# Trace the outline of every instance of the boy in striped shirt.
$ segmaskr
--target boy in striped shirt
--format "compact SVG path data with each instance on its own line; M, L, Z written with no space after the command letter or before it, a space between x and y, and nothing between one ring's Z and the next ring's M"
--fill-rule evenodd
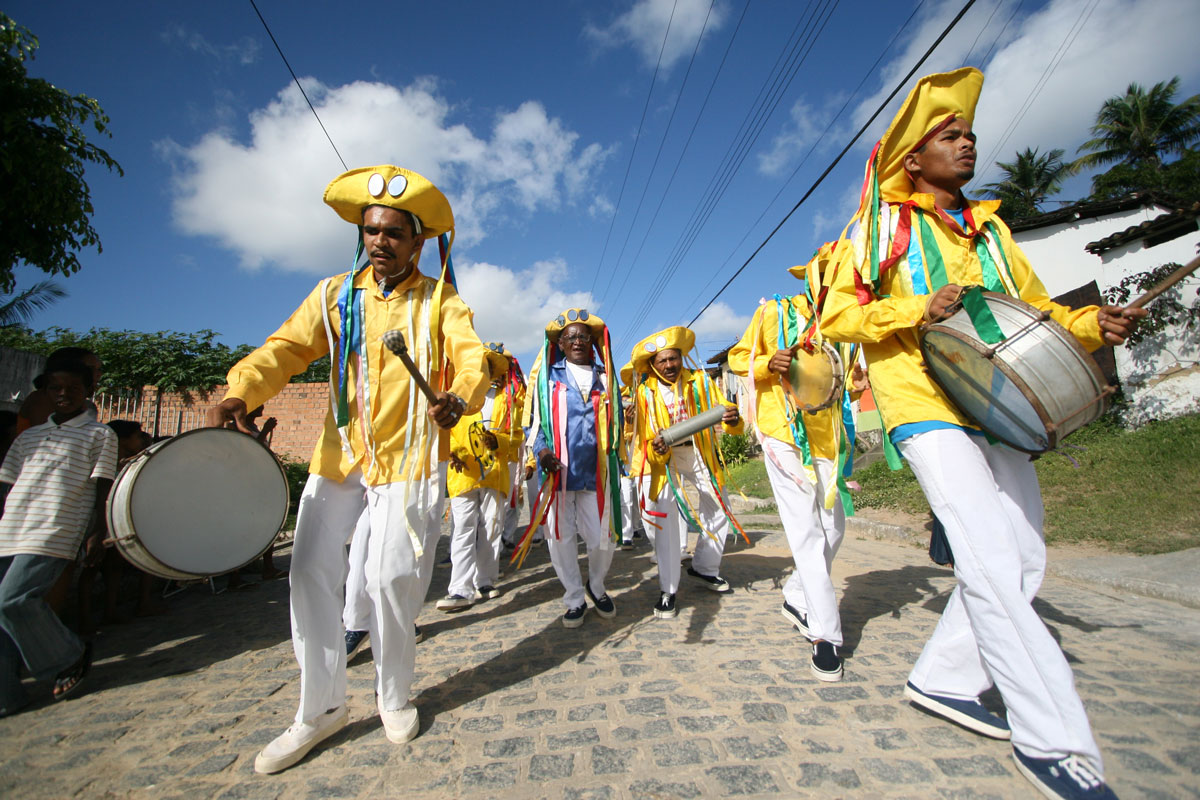
M117 437L110 429L85 414L85 402L92 389L91 372L82 363L60 364L43 377L54 410L49 420L18 435L0 468L0 498L3 502L3 515L0 519L0 716L10 715L30 702L19 680L22 662L36 679L55 677L53 696L60 700L76 689L90 666L91 648L64 626L45 600L46 593L75 558L87 532L86 559L93 563L102 553L103 507L117 467Z

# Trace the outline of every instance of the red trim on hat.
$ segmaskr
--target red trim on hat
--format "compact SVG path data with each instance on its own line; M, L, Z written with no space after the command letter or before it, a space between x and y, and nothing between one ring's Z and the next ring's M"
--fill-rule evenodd
M927 143L935 136L953 122L958 116L952 113L940 123L923 136L909 151L910 154L917 151Z

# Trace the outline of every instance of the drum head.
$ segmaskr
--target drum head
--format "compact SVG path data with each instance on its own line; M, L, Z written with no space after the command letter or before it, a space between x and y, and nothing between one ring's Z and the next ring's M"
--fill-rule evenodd
M233 570L254 559L270 545L286 518L288 502L287 481L277 460L267 449L246 434L212 427L189 432L158 444L136 476L129 501L129 515L137 538L146 550L165 565L188 574L215 575Z
M1017 449L1032 453L1044 452L1051 447L1045 426L1037 410L1020 385L1001 370L999 362L986 358L975 346L952 333L931 328L921 341L926 364L937 383L946 391L946 386L953 386L953 402L964 414L996 438Z
M787 378L783 383L785 391L800 410L813 412L829 407L836 401L843 385L843 369L840 357L835 349L826 342L820 347L815 349L813 353L806 352L803 348L797 350L790 365Z

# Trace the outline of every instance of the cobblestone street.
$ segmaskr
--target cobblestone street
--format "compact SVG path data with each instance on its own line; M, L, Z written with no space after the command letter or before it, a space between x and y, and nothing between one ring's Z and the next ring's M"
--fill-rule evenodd
M1015 771L1007 743L985 739L914 709L901 695L908 671L939 616L953 582L950 571L931 565L921 550L903 544L848 537L836 566L846 638L846 677L842 683L821 684L810 674L806 644L780 615L780 585L792 567L781 530L758 530L752 547L731 545L722 571L735 592L721 597L684 578L678 619L663 622L650 616L658 585L646 545L616 555L607 585L619 612L611 621L590 613L579 630L561 626L561 592L543 548L535 551L520 572L502 577L503 596L452 616L435 611L432 603L444 593L449 569L439 568L420 622L428 637L418 648L415 702L421 713L421 736L406 746L387 742L374 709L372 661L365 650L350 665L350 725L297 766L273 777L253 774L255 751L289 725L297 703L297 672L289 640L286 581L213 595L201 584L169 599L169 614L112 628L99 637L86 695L0 720L0 793L10 798L139 796L196 798L399 797L641 798L758 797L1028 798L1033 790ZM1037 605L1068 655L1104 754L1109 782L1122 798L1200 798L1200 611L1048 578Z

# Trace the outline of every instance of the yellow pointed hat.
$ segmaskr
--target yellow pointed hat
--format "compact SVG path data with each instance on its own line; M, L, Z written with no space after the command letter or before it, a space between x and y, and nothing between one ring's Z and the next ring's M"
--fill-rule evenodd
M984 76L977 68L965 67L950 72L928 75L920 79L911 91L878 144L874 161L882 202L901 203L908 199L914 190L913 183L902 165L904 157L926 142L932 134L957 117L972 125L976 106L983 84Z
M454 221L449 201L434 184L418 173L392 165L380 165L351 170L340 175L328 184L324 194L324 202L330 206L345 220L356 225L361 225L363 209L371 205L380 205L409 212L420 220L423 238L434 238L453 229Z
M639 342L633 348L631 361L633 368L641 372L648 372L650 363L658 352L669 349L676 349L680 351L681 357L686 356L695 345L695 335L693 331L683 326L673 326L650 335Z
M580 323L586 325L592 333L594 340L599 343L605 328L605 324L602 318L584 309L578 308L572 308L566 310L545 326L547 336L551 342L557 342L559 336L564 328L571 324Z

